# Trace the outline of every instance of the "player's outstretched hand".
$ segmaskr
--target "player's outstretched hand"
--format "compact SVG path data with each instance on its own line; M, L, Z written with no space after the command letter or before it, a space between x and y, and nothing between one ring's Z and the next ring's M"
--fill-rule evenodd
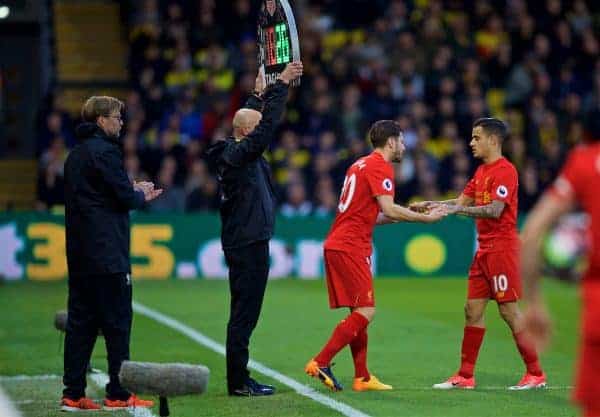
M301 61L295 61L287 64L285 68L278 78L286 84L298 78L302 75L303 71L303 65Z
M412 211L421 213L425 213L430 209L431 209L436 202L430 201L422 201L420 202L415 202L410 204L408 208Z
M442 204L443 205L436 205L431 208L426 215L428 219L429 222L436 222L440 220L448 215L448 208L447 206Z
M532 301L526 308L524 312L524 318L525 332L528 335L538 351L542 351L549 345L552 334L552 323L548 312L545 305L540 301Z

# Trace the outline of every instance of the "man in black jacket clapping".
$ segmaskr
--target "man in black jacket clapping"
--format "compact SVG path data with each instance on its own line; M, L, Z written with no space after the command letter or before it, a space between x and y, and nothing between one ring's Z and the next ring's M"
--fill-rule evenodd
M100 406L85 396L86 371L99 329L104 335L107 350L109 381L106 387L105 409L125 409L130 406L143 407L152 406L152 402L138 399L120 385L118 375L122 362L129 358L129 342L132 318L132 298L129 249L130 239L129 210L141 208L145 202L155 198L162 192L147 182L131 184L125 170L119 134L123 124L121 117L123 103L116 98L101 96L88 99L82 109L83 123L77 127L77 134L81 142L71 151L65 164L65 216L69 295L64 357L64 388L61 406L62 411L97 410Z
M245 107L236 112L233 122L233 137L216 143L207 150L207 157L212 166L216 169L221 192L222 245L229 270L229 280L231 297L230 316L227 331L226 351L228 391L230 395L242 396L269 395L274 394L274 387L257 383L249 374L247 367L249 356L248 347L251 334L257 323L260 313L269 271L269 241L273 234L275 215L275 201L270 169L262 155L273 139L276 127L283 114L289 83L302 75L302 62L294 62L287 65L275 84L269 87L261 94L264 87L264 77L260 72L257 78L255 95L248 100Z

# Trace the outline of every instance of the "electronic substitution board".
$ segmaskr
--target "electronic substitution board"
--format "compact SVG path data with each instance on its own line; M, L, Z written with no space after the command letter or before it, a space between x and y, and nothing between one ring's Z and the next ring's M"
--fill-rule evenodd
M278 76L289 62L300 60L300 52L298 34L293 12L287 0L263 0L258 18L258 29L259 63L264 69L267 86L275 83ZM292 85L296 86L300 83L299 79L292 81Z

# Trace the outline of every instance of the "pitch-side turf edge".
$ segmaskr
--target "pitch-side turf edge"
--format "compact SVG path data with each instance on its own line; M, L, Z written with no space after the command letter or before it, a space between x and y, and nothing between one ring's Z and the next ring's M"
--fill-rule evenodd
M14 376L0 376L0 382L6 382L34 380L41 380L60 379L63 377L59 375L16 375ZM434 390L434 389L430 386L417 386L403 387L394 385L394 391L423 391ZM508 390L509 386L478 386L471 392L484 391L497 391ZM574 386L547 386L540 390L555 390L559 391L566 390L572 390ZM37 402L30 400L24 400L18 401L12 401L17 404L23 403L24 401ZM519 392L519 390L515 390L512 392ZM445 390L435 390L438 392Z
M322 394L311 388L256 361L250 360L248 364L249 368L278 381L283 384L291 388L299 394L313 400L339 412L348 417L370 417L370 416L344 403L334 400L327 396ZM225 357L225 347L221 344L208 337L196 330L172 318L137 302L133 302L133 309L137 313L152 319L188 337L199 344Z
M60 379L63 377L59 375L18 375L14 376L0 376L0 382L30 381L49 380ZM90 378L98 388L104 388L109 381L109 376L105 373L97 370L89 374L88 374ZM127 411L135 417L156 417L148 408L128 408ZM11 403L16 405L35 404L56 404L56 401L52 400L11 400Z

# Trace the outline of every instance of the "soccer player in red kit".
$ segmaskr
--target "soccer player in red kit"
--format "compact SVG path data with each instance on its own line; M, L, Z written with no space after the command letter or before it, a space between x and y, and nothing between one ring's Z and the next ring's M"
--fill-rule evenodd
M438 221L448 213L445 207L436 208L427 214L417 213L394 203L394 175L392 162L400 162L405 148L401 129L396 121L382 120L375 123L369 130L369 138L375 149L370 155L360 158L347 170L335 220L324 243L324 259L330 308L348 307L351 313L338 324L329 340L318 354L308 362L305 368L306 373L321 380L331 391L338 391L343 388L333 375L330 365L332 358L345 346L350 345L355 368L353 390L360 391L393 389L390 385L383 384L367 370L367 327L375 313L375 303L371 270L372 232L375 225L403 221L424 222L428 223Z
M572 150L559 176L551 187L545 193L530 213L524 226L522 238L522 271L525 287L525 299L529 302L525 314L525 322L527 330L541 348L547 344L550 333L550 321L538 286L540 271L540 248L542 240L548 230L561 216L577 206L582 208L589 216L589 224L588 228L590 245L588 253L588 266L581 284L582 305L580 346L574 398L582 407L584 417L600 417L600 385L597 378L600 373L600 191L600 143L588 143Z
M461 353L461 363L458 372L442 383L432 385L435 389L475 388L474 368L485 333L484 314L488 301L493 298L498 305L500 314L511 330L518 349L526 366L526 372L519 382L510 389L527 389L545 387L546 377L540 366L537 353L525 336L523 318L517 303L521 295L521 285L519 263L520 243L517 230L518 176L516 169L502 154L502 144L507 136L507 128L501 120L493 118L480 118L473 124L471 146L474 156L483 162L458 198L441 202L422 202L411 205L411 209L420 210L445 205L449 212L475 218L478 237L478 247L469 271L467 301L465 307L465 323Z

